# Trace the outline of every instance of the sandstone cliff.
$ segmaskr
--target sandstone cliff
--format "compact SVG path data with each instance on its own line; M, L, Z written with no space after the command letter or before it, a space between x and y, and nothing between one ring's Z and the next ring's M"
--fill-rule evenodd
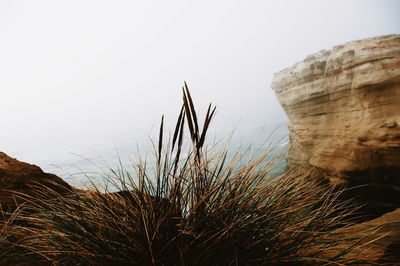
M392 209L400 205L400 35L389 35L355 41L334 47L330 50L324 50L309 56L303 61L295 64L275 74L272 86L290 121L290 146L287 158L289 166L299 166L305 169L317 169L333 183L343 183L355 185L367 184L369 188L367 197L377 210L384 206Z

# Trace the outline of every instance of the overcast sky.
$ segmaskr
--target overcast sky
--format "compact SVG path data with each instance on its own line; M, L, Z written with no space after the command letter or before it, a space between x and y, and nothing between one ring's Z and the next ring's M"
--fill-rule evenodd
M219 110L214 125L217 130L230 130L238 124L238 131L255 129L265 125L285 123L286 119L270 87L273 73L304 59L307 55L348 41L385 34L400 33L400 1L370 0L298 1L215 0L189 1L132 1L102 0L34 1L0 0L0 150L31 163L46 163L59 160L71 153L84 153L88 150L115 142L136 141L150 132L151 127L157 124L162 114L166 114L170 126L180 105L182 83L186 80L198 105L203 109L209 101L215 103Z

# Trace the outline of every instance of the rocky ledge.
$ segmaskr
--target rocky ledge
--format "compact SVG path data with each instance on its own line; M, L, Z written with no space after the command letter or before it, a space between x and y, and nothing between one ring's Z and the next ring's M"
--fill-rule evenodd
M334 184L364 185L363 196L371 212L382 213L400 206L400 35L388 35L360 40L336 46L329 50L323 50L309 56L303 61L295 64L275 74L271 85L290 121L290 146L287 158L289 167L300 167L304 169L314 169Z
M38 166L19 161L0 151L0 204L1 210L13 212L16 209L18 205L24 201L22 198L26 198L26 196L35 198L37 192L39 191L35 188L42 186L48 187L62 195L74 189L69 185L66 182L56 175L43 172Z

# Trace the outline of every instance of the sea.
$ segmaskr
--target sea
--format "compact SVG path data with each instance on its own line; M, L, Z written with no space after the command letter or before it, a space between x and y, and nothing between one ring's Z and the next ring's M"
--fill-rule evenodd
M91 189L108 186L108 179L116 173L121 173L121 170L126 171L134 175L134 167L140 162L145 162L150 167L156 160L156 151L158 143L158 138L157 134L152 134L138 139L134 139L116 142L111 140L95 147L91 147L78 153L73 153L69 154L60 160L48 160L38 165L46 172L56 174L73 186L83 189ZM272 175L278 175L284 171L286 164L285 156L288 148L288 127L284 124L273 127L254 128L246 130L239 130L228 133L221 130L215 130L208 134L208 141L205 146L210 150L223 149L228 149L227 163L231 160L236 153L246 153L245 157L251 160L256 158L267 151L270 152L266 160L273 160L272 171ZM183 146L187 151L191 144L188 136L183 143ZM164 139L164 144L168 143L168 139Z

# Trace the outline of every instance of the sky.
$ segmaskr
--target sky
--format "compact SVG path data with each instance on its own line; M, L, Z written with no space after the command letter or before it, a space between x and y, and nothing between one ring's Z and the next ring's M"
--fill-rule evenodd
M313 53L349 41L386 34L400 33L400 1L394 0L275 1L237 0L167 1L71 0L67 1L39 0L34 1L0 0L0 150L18 159L42 166L68 159L73 153L88 156L97 152L108 152L110 147L141 142L154 132L163 113L166 117L167 126L171 130L181 104L182 95L181 86L185 80L188 84L195 102L202 112L210 101L219 108L213 126L216 134L236 129L238 133L251 132L265 126L286 125L287 119L270 86L273 74Z

